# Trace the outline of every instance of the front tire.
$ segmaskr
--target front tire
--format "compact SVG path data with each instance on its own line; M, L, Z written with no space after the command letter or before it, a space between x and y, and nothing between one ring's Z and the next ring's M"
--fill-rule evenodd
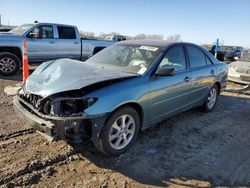
M213 85L211 89L210 90L205 102L202 107L204 108L202 109L206 112L209 112L213 110L217 102L218 94L218 90L219 92L217 85Z
M136 110L131 107L123 107L114 112L111 116L106 123L104 128L96 145L98 150L108 156L116 156L121 154L128 150L137 138L140 127L140 120L139 115Z
M21 63L18 57L15 55L11 53L7 52L4 52L0 53L0 74L4 76L10 76L14 75L19 71Z

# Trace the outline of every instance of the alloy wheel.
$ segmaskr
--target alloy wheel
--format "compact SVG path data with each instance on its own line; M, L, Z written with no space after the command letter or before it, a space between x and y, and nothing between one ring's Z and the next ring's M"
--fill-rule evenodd
M16 69L16 65L15 61L11 58L7 57L3 57L5 58L0 59L0 71L5 72L3 73L8 73L14 71Z
M119 150L125 147L130 143L134 136L135 132L135 127L136 127L134 118L130 115L128 114L124 114L117 118L112 125L109 134L109 142L113 149Z
M215 88L212 88L209 93L209 95L207 101L207 105L209 109L212 109L216 102L217 96L217 92Z

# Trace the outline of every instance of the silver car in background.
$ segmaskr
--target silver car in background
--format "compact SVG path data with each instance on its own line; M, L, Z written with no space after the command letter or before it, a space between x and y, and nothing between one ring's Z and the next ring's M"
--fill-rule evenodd
M241 58L237 61L230 64L229 63L228 80L239 83L244 84L250 84L250 52L248 52Z

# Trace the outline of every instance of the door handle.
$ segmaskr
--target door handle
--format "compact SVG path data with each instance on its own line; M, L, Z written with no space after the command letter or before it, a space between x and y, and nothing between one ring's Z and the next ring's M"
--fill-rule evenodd
M192 78L187 76L184 78L185 83L186 82L192 81L191 80Z
M213 75L214 75L215 71L213 69L209 72Z
M74 44L79 44L79 42L74 42Z
M55 44L57 42L53 41L49 41L49 44Z

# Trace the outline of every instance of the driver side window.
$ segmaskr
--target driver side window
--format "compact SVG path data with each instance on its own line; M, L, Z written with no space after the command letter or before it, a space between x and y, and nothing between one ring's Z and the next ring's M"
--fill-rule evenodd
M159 68L165 67L166 68L174 68L175 71L179 71L186 70L187 68L185 57L184 50L182 46L177 46L170 48L167 53L162 60L159 66Z
M29 39L30 38L32 38L45 39L54 38L53 33L53 27L51 26L39 26L35 28L28 34Z

